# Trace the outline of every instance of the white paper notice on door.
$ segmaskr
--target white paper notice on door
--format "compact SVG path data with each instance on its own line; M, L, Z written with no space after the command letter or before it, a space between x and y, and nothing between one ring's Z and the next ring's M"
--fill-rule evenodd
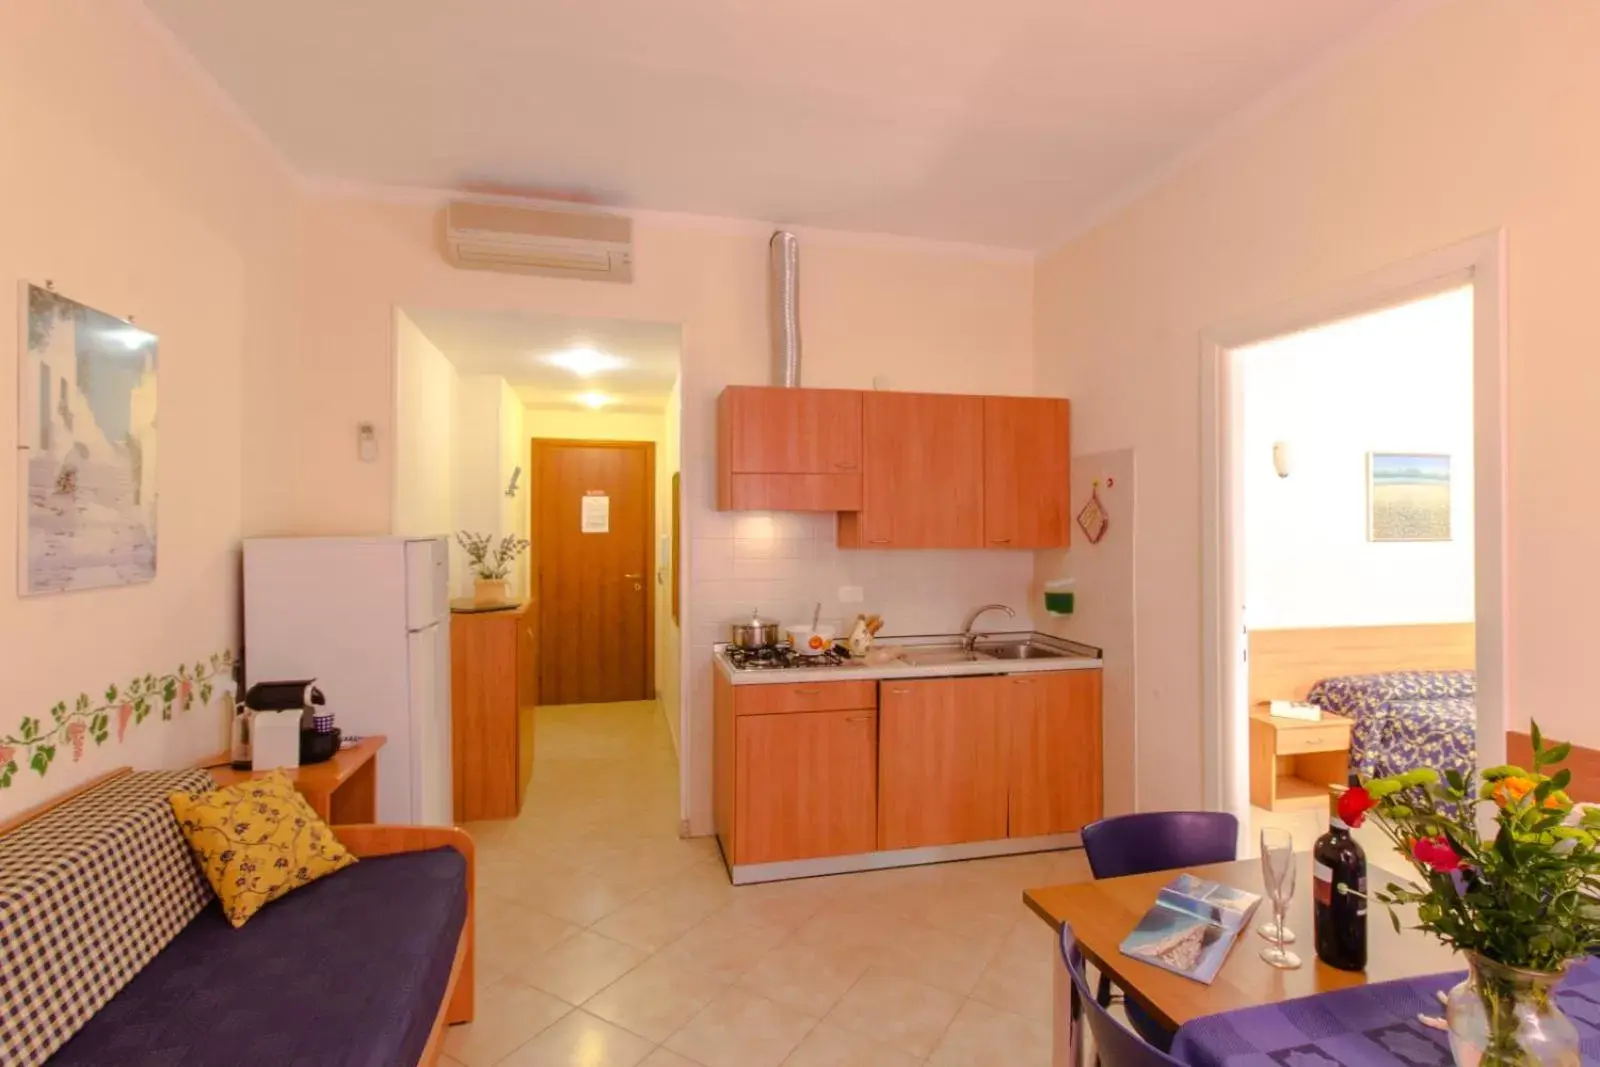
M589 490L583 498L581 510L581 533L589 534L594 533L609 533L609 496L599 490Z

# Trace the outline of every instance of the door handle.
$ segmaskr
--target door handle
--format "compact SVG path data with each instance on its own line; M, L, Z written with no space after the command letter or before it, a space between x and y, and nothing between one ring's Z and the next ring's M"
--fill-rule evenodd
M624 579L637 580L642 578L642 574L638 573L623 574Z

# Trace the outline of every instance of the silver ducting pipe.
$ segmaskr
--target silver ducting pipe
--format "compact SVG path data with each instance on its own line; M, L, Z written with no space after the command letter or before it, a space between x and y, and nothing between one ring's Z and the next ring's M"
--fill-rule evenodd
M801 343L798 310L798 240L794 234L786 231L776 231L769 242L770 274L770 311L775 383L791 389L800 385Z

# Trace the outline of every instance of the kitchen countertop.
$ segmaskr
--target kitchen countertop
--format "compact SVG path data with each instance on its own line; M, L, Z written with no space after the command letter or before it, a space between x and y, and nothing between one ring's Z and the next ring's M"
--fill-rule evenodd
M916 665L898 661L878 666L868 666L864 660L853 659L834 666L751 670L735 670L724 653L725 644L715 645L714 662L733 685L789 684L801 678L820 682L1001 675L1103 668L1101 649L1037 633L990 633L982 635L986 642L1026 640L1061 650L1065 654L1059 657L1025 660L987 660ZM912 652L918 647L943 646L960 641L959 634L879 638L878 647L901 646Z

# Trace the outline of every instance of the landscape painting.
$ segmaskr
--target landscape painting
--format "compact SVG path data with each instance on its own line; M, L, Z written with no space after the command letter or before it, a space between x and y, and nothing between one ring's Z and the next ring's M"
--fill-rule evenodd
M149 582L155 578L157 555L157 336L144 329L43 288L25 283L25 358L20 360L19 425L27 459L20 514L19 592L34 595Z
M1451 539L1451 460L1449 455L1375 452L1368 455L1369 481L1369 541L1447 541Z

